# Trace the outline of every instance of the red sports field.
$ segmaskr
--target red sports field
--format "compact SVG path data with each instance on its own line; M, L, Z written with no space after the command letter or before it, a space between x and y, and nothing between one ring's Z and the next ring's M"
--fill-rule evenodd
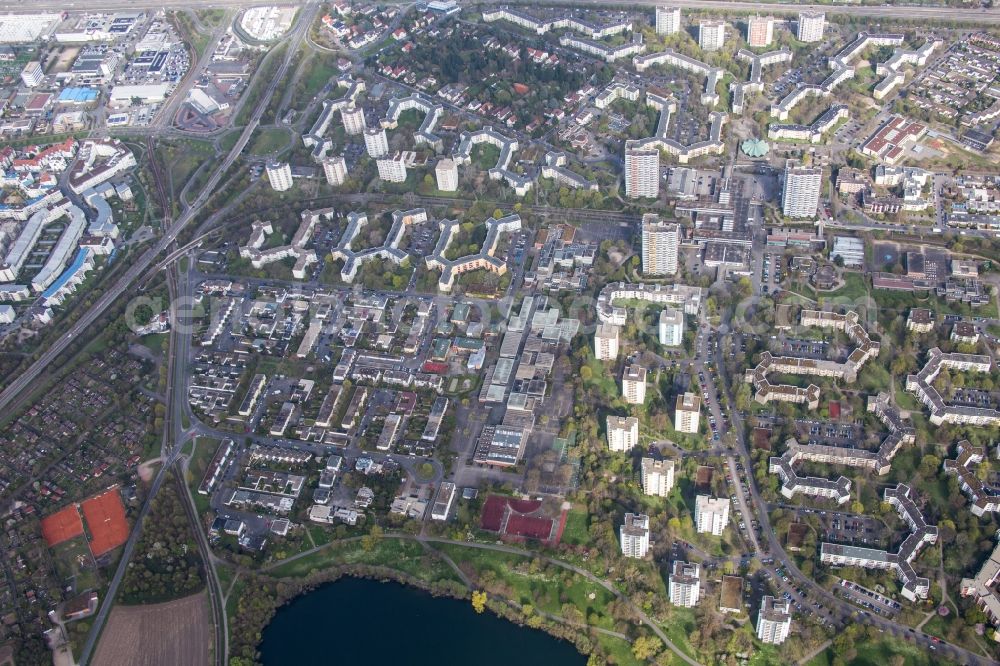
M123 504L117 486L82 503L81 507L91 535L90 545L93 556L98 557L123 544L128 538L129 528Z
M546 511L541 500L524 500L494 495L490 495L484 504L480 525L482 529L499 533L501 537L518 541L534 539L553 545L558 543L565 525L565 511L556 519L552 518L551 511Z
M83 534L83 526L77 506L75 504L66 507L59 511L42 519L41 523L42 535L49 547L53 546Z

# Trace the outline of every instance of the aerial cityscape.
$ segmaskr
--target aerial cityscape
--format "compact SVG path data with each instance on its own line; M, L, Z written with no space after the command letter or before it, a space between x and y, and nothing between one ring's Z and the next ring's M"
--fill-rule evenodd
M0 665L446 664L919 666L1000 664L1000 13L990 0L805 4L700 0L655 3L300 0L272 6L229 0L0 1Z

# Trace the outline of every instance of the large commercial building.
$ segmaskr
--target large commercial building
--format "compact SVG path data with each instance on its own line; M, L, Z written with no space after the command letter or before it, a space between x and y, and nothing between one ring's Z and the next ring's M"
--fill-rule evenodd
M698 533L710 533L715 536L720 536L728 523L730 501L725 498L712 498L706 495L697 495L696 500L696 529Z
M701 397L693 393L687 392L682 395L677 396L675 408L675 431L693 434L697 434L699 429Z
M672 275L677 272L680 241L680 225L676 223L661 222L655 214L645 214L642 223L642 270L645 275Z
M768 594L762 598L757 620L757 633L758 639L765 643L778 645L784 642L790 632L791 622L791 602L786 600L777 600Z
M666 497L674 486L674 462L670 460L657 460L647 457L642 457L640 466L642 486L644 494L653 496Z
M811 218L816 216L822 185L823 169L818 167L804 167L794 160L788 160L785 167L782 200L782 212L785 217L794 218Z
M700 565L675 559L668 580L668 595L671 604L681 607L694 607L698 602L700 595Z
M797 28L797 40L804 42L817 42L823 39L825 24L825 13L816 11L804 11L799 13Z
M607 418L607 438L609 450L613 452L628 452L638 444L638 419L635 417L624 417L609 415Z
M698 40L701 50L710 51L720 50L723 46L725 41L725 29L726 25L724 21L702 21L699 23Z
M645 402L646 392L646 378L647 372L644 367L637 365L630 365L625 368L622 379L622 393L627 403L640 405Z
M625 156L625 182L626 198L657 198L659 191L659 151L650 149L626 149Z
M617 358L619 347L619 341L620 327L609 323L600 323L594 333L595 358L602 361L613 360Z
M680 31L681 25L681 11L680 7L656 7L655 14L655 28L657 34L666 35L675 34Z
M620 535L622 554L627 557L638 558L643 558L647 555L650 543L649 532L649 516L642 514L626 513L624 522L620 529Z
M770 16L763 17L759 16L753 16L748 19L747 28L747 42L750 47L765 47L771 44L773 36L774 17Z
M292 174L290 164L286 162L269 162L266 166L266 172L270 183L273 189L277 191L286 191L292 187Z
M684 325L684 316L683 312L666 306L660 313L658 324L658 336L660 345L676 347L681 345L683 341Z

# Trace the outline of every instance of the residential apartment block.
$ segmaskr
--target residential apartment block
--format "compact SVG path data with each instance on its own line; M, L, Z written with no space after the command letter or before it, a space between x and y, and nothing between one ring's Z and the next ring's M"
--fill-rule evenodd
M674 560L668 580L668 598L672 605L682 607L695 607L700 597L700 565L679 560Z
M624 521L620 528L620 537L622 553L625 557L636 558L640 559L646 557L650 546L649 516L641 514L626 513Z
M670 460L657 460L647 457L643 457L640 464L641 480L644 494L652 496L666 497L673 488L675 468L674 461Z
M609 415L606 422L607 434L607 438L609 449L614 452L628 452L638 444L638 419L635 417L625 417Z
M730 503L727 498L712 498L706 495L697 495L696 500L695 514L696 520L696 529L698 533L709 533L715 536L720 536L728 523Z

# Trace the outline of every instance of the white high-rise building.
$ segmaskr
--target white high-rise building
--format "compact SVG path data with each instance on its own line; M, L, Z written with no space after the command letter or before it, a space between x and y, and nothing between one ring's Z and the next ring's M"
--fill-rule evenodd
M362 133L366 127L366 122L363 108L359 107L352 103L341 109L341 115L346 135L357 135Z
M710 533L715 536L720 536L728 523L730 501L726 498L711 498L705 495L697 495L696 500L696 529L698 533Z
M643 216L642 229L642 272L648 275L672 275L677 272L680 241L680 224L661 222L656 214L647 213Z
M795 160L787 160L784 173L784 181L782 199L782 211L784 216L790 218L812 218L816 216L820 196L822 188L823 170L818 167L805 167Z
M268 179L273 189L277 191L285 191L291 188L293 184L292 174L290 164L286 162L276 162L272 161L267 163L266 168Z
M610 323L600 323L596 329L594 336L595 355L596 359L601 361L614 360L617 358L619 347L619 340L620 328Z
M24 85L29 88L33 88L39 85L42 81L44 77L44 72L39 61L31 61L26 64L21 73L20 77Z
M655 29L657 34L667 35L679 32L681 27L681 11L680 7L656 7L655 16Z
M724 46L726 25L725 21L700 21L699 26L698 39L700 48L705 51L714 51L719 50Z
M750 47L765 47L771 44L773 36L774 17L770 16L763 17L759 16L753 16L748 19L747 30L747 42Z
M364 129L364 137L367 153L373 158L382 158L388 155L389 147L387 136L385 129L381 127L373 127Z
M627 198L657 198L659 191L659 151L651 149L626 149L625 156L625 192Z
M347 168L345 159L341 156L330 156L325 158L322 163L325 176L328 184L337 186L341 185L345 182L347 175Z
M825 13L816 11L804 11L799 13L797 28L797 39L803 42L817 42L823 39L825 27Z
M700 420L700 415L701 397L694 393L687 392L682 395L678 395L675 405L675 420L674 424L675 428L678 432L693 434L697 434L699 430Z
M690 563L675 559L668 581L668 596L671 604L680 607L695 607L700 597L700 565L696 563Z
M646 393L646 378L647 372L644 367L637 365L630 365L625 368L622 379L622 393L627 403L632 404L644 404Z
M659 319L659 342L661 345L674 347L679 346L683 343L684 323L684 315L682 311L670 307L666 307L660 312Z
M674 482L674 462L670 460L657 460L647 457L642 457L640 466L642 486L644 494L652 496L666 497L672 489Z
M777 600L769 595L765 595L762 599L757 621L757 636L762 642L777 645L783 643L789 635L791 624L791 605L789 600Z
M626 513L624 522L620 529L620 535L622 554L627 557L638 558L643 558L647 555L650 543L649 534L649 516L642 514Z
M436 181L438 190L452 192L458 190L458 167L454 160L447 158L441 158L438 162L435 168Z
M407 174L405 159L401 153L398 153L390 158L385 158L376 160L377 167L380 179L390 182L406 182Z
M607 438L609 450L613 452L628 452L638 444L638 419L635 417L624 417L609 415L607 418Z

